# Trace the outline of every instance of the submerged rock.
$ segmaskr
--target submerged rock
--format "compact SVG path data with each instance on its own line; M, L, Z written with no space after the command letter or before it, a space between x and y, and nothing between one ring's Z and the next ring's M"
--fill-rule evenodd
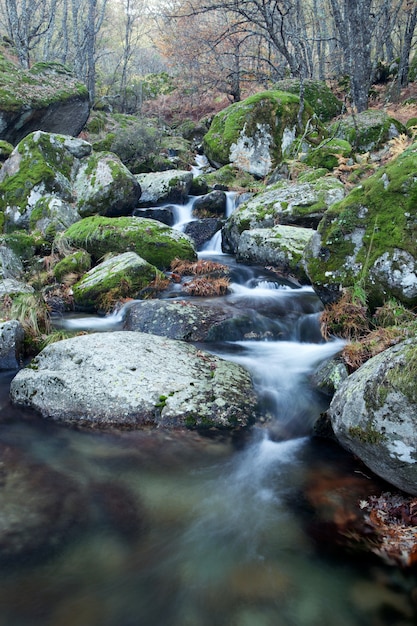
M43 464L30 460L16 448L0 443L1 480L0 485L0 560L9 560L21 556L28 556L49 551L69 539L70 533L79 527L81 521L85 516L85 503L77 485L69 478Z
M398 344L370 359L343 382L337 390L329 409L329 415L334 432L339 442L358 457L376 474L397 487L411 494L417 495L417 442L416 419L417 396L416 391L417 351L417 341L413 339Z
M245 427L253 423L257 415L257 402L250 375L240 366L199 350L191 345L157 336L140 333L121 331L80 336L58 342L47 347L25 368L18 373L11 383L11 398L14 403L34 408L45 417L64 423L90 427L140 428L145 426L232 429Z

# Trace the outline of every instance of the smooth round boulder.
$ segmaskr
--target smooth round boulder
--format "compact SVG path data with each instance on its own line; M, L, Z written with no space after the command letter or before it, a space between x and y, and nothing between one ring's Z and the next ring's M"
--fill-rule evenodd
M96 428L140 428L153 426L172 428L176 427L230 429L242 428L254 422L257 412L257 402L250 375L243 367L202 351L189 344L149 334L123 331L78 336L49 345L25 368L18 373L11 383L11 397L14 404L28 406L40 412L44 417L63 423Z
M329 408L329 415L334 433L341 445L353 453L376 474L397 487L413 495L417 495L417 434L416 423L417 395L415 382L417 369L417 339L412 339L393 346L369 360L344 381L337 390Z

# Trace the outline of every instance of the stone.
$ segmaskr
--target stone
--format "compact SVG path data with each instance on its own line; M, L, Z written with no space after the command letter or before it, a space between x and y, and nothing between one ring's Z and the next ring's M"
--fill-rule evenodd
M324 303L329 303L338 299L343 288L351 288L361 281L371 310L381 305L392 296L411 308L417 305L417 253L415 243L417 236L417 210L415 200L417 181L415 174L417 166L417 144L414 143L400 155L356 187L341 201L332 205L324 214L317 231L306 248L305 265L308 276L315 290Z
M291 274L302 282L308 282L302 262L305 247L315 232L311 229L284 225L271 228L258 228L244 231L240 238L236 256L237 261L246 263L266 266L271 265L278 269L284 274Z
M0 322L0 370L5 370L16 369L20 367L23 361L24 347L24 331L20 322L16 320L11 320L9 321Z
M168 170L161 172L154 172L136 175L136 179L140 185L142 190L142 194L138 206L142 207L153 206L164 203L184 203L189 193L193 177L192 172L181 170Z
M137 298L142 290L159 275L163 276L155 267L133 252L126 252L107 259L87 272L80 281L73 285L73 295L75 304L80 307L87 308L104 309L109 308L105 305L107 301L110 305L115 301L125 298Z
M50 133L60 133L65 135L78 136L88 119L90 110L89 96L86 86L79 81L66 67L58 63L36 63L28 70L23 70L7 60L0 53L0 138L15 145L30 133L40 130Z
M364 464L376 474L398 488L410 494L417 495L417 440L416 417L417 397L415 384L417 368L417 339L410 339L396 345L373 357L347 378L337 390L330 404L329 415L335 436L341 445L361 459Z
M196 259L196 253L190 239L182 233L154 220L136 217L128 217L110 218L98 216L85 218L74 224L63 234L70 245L87 250L96 262L109 252L120 253L131 251L135 252L149 263L160 269L167 269L175 258L191 260Z
M64 423L90 427L139 428L153 426L168 428L202 428L231 429L242 428L253 423L257 415L257 401L250 376L243 367L202 351L187 343L143 333L118 331L78 336L49 345L25 368L16 375L11 384L11 397L14 404L32 407L44 417Z
M197 250L201 250L205 243L206 243L223 227L223 221L219 219L209 217L209 218L196 219L186 224L183 232L192 239Z
M141 188L137 180L114 153L99 152L91 155L82 160L74 180L74 190L77 200L77 209L82 218L96 214L108 217L117 217L125 215L131 215L133 209L137 207L141 192Z
M326 122L341 114L344 105L343 101L338 99L324 81L320 81L308 79L304 79L303 84L304 96L320 120ZM300 91L300 83L299 79L284 79L274 83L274 89L299 95Z
M230 164L259 178L264 178L280 163L299 135L303 135L303 130L299 131L298 116L300 105L299 96L281 91L266 91L251 96L241 102L235 103L215 115L210 128L203 141L205 154L215 167ZM320 126L309 104L305 103L302 122L304 127L309 119L312 131L317 131Z
M16 558L43 555L63 544L80 529L85 518L85 502L77 484L68 477L29 457L26 449L24 453L8 444L0 443L1 480L0 487L0 561L16 562Z
M381 148L391 139L398 136L403 133L407 133L405 126L400 122L383 111L379 110L369 109L351 116L348 116L333 123L329 129L330 135L336 138L345 140L355 147L355 150L362 152L375 151Z
M245 230L257 228L270 228L278 224L306 227L316 229L326 210L334 204L344 198L345 193L343 184L331 176L308 182L301 182L281 181L269 187L240 204L228 219L222 231L223 247L226 252L236 253L241 235Z
M225 191L215 190L203 196L196 198L193 204L192 209L193 216L200 218L213 217L225 217L227 202L227 197Z
M275 310L268 317L246 307L242 310L223 303L214 303L200 300L196 302L188 300L150 300L132 303L127 309L123 326L124 330L150 333L184 341L201 342L277 339L282 338L285 332L284 326L279 319L279 313Z
M169 226L173 225L175 221L175 211L174 207L168 206L164 207L136 208L133 212L132 216L153 219L161 222Z

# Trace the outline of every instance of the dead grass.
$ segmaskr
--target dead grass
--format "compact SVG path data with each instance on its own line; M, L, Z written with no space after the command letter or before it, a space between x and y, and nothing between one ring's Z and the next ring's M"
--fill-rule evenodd
M229 279L224 277L222 278L198 277L183 285L183 287L185 292L191 296L208 297L219 296L227 294L229 290Z
M221 273L225 275L229 273L228 267L220 263L204 259L200 259L195 262L188 261L176 258L171 263L171 270L176 274L183 276L201 276L216 273Z

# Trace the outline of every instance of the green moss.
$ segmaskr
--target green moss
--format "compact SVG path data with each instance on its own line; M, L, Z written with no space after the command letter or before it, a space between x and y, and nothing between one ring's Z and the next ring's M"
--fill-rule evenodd
M382 147L390 138L392 129L399 133L406 133L406 128L397 120L389 116L382 111L370 109L354 116L350 116L334 123L330 128L330 134L347 141L356 149L364 152L370 150L375 150Z
M338 155L346 158L352 155L352 147L349 142L341 139L332 139L330 140L326 140L317 147L308 152L304 160L310 166L318 168L325 168L330 171L339 165Z
M61 282L65 275L72 273L83 274L91 268L91 257L89 253L84 250L79 250L70 254L56 264L53 270L54 275L57 280Z
M281 144L281 137L285 128L294 128L297 124L297 117L299 109L299 97L293 94L279 91L268 91L256 94L241 102L231 105L216 115L208 132L205 136L203 141L206 155L214 162L225 165L229 163L229 157L232 144L236 143L243 131L247 137L253 136L257 133L260 125L268 128L273 137L273 144L270 148L275 164L282 159ZM315 114L307 103L303 115L303 123L306 124L307 120L313 118Z
M358 426L349 427L348 432L351 437L360 441L365 444L372 444L372 445L381 443L386 440L386 436L382 433L373 428L369 423L366 428L362 428Z
M76 247L85 249L97 260L109 252L123 252L131 250L156 267L163 269L168 268L175 257L192 260L196 259L196 253L188 238L173 230L169 227L150 219L131 217L109 218L97 216L93 216L84 219L74 224L63 234L70 244Z
M403 354L403 359L401 363L397 363L387 371L387 378L389 382L395 390L400 392L407 398L410 403L415 404L417 403L417 387L416 383L417 379L417 348L415 345L411 345L404 348Z
M336 98L336 97L326 83L321 81L305 80L303 85L304 91L304 96L321 121L328 121L340 114L343 107L343 102ZM279 90L288 92L299 95L300 91L300 81L297 79L284 79L275 84L274 88Z

